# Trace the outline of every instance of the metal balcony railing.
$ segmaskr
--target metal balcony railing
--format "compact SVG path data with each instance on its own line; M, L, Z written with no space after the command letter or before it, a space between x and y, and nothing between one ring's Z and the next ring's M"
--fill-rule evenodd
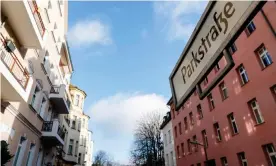
M0 49L0 54L1 60L9 70L19 83L25 90L26 88L26 87L28 83L29 79L29 75L27 71L20 62L17 57L14 53L15 52L7 52L2 46L2 49ZM2 39L1 40L3 45L5 45L4 36L1 34Z
M42 18L40 14L39 9L35 0L31 0L33 1L28 1L30 7L34 17L36 23L40 33L41 37L43 37L45 33L45 26L43 22Z
M44 121L42 128L42 131L45 132L52 132L53 128L53 121ZM65 132L63 128L62 129L60 125L58 125L58 129L57 130L55 129L57 133L60 137L63 141L65 137Z
M59 94L64 92L64 97L66 101L66 103L68 107L69 109L71 105L71 103L66 94L67 93L63 91L65 90L60 89L65 87L61 86L52 86L50 92L50 93Z

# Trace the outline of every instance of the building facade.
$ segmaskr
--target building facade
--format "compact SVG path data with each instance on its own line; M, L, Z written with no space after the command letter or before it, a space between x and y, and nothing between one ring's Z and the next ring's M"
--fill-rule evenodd
M271 1L266 3L245 28L244 30L233 43L229 43L228 51L232 57L235 65L205 98L201 101L196 90L182 106L179 110L175 110L173 102L170 103L176 156L176 162L178 166L197 166L204 165L206 158L216 165L221 165L225 166L229 165L242 166L253 165L276 166L276 130L274 129L276 125L276 65L272 62L276 61L276 3ZM223 58L205 79L201 85L203 87L209 84L223 68L227 64ZM204 145L206 148L206 154L204 151ZM200 143L200 146L194 143Z
M9 145L9 150L14 156L7 165L12 165L17 166L26 165L30 166L37 165L72 165L75 163L66 160L67 150L67 146L70 142L67 141L68 135L71 131L69 115L71 108L71 100L70 85L73 68L69 49L66 37L68 22L68 1L58 0L60 1L50 0L46 1L0 1L1 11L0 37L1 41L0 54L1 58L0 62L1 82L1 140L6 140Z
M174 147L174 143L172 127L171 116L169 111L165 117L164 115L163 121L160 128L161 129L164 146L164 152L165 166L174 166L176 165L176 161ZM169 102L170 104L172 100L170 100Z

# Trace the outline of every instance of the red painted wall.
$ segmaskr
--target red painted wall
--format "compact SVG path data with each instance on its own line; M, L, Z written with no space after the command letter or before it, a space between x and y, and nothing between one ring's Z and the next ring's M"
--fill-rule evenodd
M244 31L235 42L237 50L232 56L234 60L235 64L234 68L225 76L223 80L227 88L229 97L223 101L221 95L218 85L211 91L215 104L215 109L210 111L207 99L199 100L198 95L193 94L180 110L176 112L171 104L172 121L173 127L177 126L177 137L174 137L175 145L175 151L177 156L177 146L179 146L181 158L176 159L177 166L189 166L200 162L202 166L205 159L203 148L199 148L198 152L187 153L188 149L187 143L187 139L191 139L196 134L198 142L203 142L201 131L205 129L207 133L209 146L207 149L208 159L215 159L217 165L221 165L220 157L227 157L228 165L237 166L240 164L236 153L244 152L249 166L263 166L270 165L261 146L268 143L273 143L276 149L276 101L270 89L276 82L276 39L260 11L253 19L256 29L249 37ZM258 58L254 51L262 44L264 44L271 56L273 63L263 70L260 64ZM259 105L265 122L259 125L255 125L255 119L247 102L254 98L257 100ZM276 32L276 3L272 1L266 3L263 9ZM250 81L242 87L236 69L242 63L247 72ZM239 133L232 136L232 129L227 117L232 111L238 126ZM219 124L222 136L222 141L218 143L216 140L213 125L217 121ZM195 122L193 126L189 124L188 130L184 132L184 117L188 117L188 123L190 123L189 114L192 110ZM196 106L200 103L203 111L203 119L199 120L197 114ZM184 143L184 149L185 155L182 155L181 148L181 143ZM181 121L182 134L180 136L178 125ZM214 71L209 75L214 78Z

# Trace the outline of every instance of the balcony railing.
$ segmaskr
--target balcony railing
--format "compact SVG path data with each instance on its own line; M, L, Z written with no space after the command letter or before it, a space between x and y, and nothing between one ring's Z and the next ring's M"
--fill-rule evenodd
M20 62L16 56L13 52L10 53L5 50L6 49L1 49L0 52L1 59L2 61L9 70L13 75L19 83L25 90L29 80L29 75L27 71ZM6 43L2 40L4 39L1 39L3 44ZM0 35L4 38L2 35L2 34Z
M43 22L42 18L39 12L39 9L35 0L31 0L33 1L28 1L30 7L34 17L36 23L40 33L41 37L43 37L45 33L45 26Z
M52 132L53 128L53 121L44 121L42 128L42 131L47 132ZM59 127L61 126L59 125L57 130L57 134L59 135L62 140L64 140L65 136L65 130L64 132L63 128Z

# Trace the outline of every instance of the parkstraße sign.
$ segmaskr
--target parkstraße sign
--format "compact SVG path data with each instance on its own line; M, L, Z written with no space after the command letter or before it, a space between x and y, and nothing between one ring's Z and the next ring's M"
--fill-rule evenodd
M183 102L187 100L192 91L199 82L199 81L205 74L212 64L222 52L228 43L235 34L259 3L258 1L219 1L217 2L213 1L209 2L201 18L182 53L179 59L170 76L170 82L174 101L177 109L179 108Z

